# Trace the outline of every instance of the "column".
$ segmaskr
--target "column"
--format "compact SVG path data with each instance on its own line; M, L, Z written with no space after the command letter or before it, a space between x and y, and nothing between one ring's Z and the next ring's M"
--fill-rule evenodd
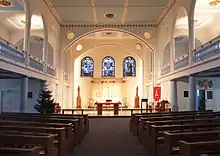
M29 51L30 47L29 45L30 43L30 36L31 22L31 16L27 14L25 21L25 25L24 36L23 49L26 53L27 55L25 59L25 64L28 65L29 65L29 59L30 49Z
M28 92L28 77L24 77L22 78L21 79L21 84L20 89L21 87L20 92L20 112L27 112L27 106Z
M195 111L196 109L196 78L193 76L189 76L189 107L191 111Z
M172 106L173 104L173 111L177 111L178 104L178 100L177 97L178 99L177 94L177 84L176 80L171 80L170 83L170 102Z
M193 51L195 48L195 37L194 22L194 17L190 16L189 17L189 64L190 66L193 62Z
M175 47L174 49L175 45L174 47L175 41L176 40L172 38L170 44L170 71L173 72L174 70L174 66L175 52Z
M48 35L45 35L44 39L43 48L42 60L44 61L44 72L47 72L47 64L48 50Z

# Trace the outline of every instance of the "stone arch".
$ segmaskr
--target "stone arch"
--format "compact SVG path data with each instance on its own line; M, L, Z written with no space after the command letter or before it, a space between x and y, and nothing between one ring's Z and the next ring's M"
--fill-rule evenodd
M162 65L168 65L166 64L170 63L170 52L171 48L169 47L171 47L170 43L171 45L170 40L165 46L163 50L162 61Z

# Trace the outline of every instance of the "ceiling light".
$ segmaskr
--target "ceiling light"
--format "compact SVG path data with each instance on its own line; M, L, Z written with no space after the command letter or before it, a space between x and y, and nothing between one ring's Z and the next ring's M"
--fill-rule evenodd
M25 27L25 15L23 14L16 14L16 15L9 17L7 20L13 25L17 28L20 29L24 29ZM37 15L32 15L31 20L31 29L43 29L43 22L41 16Z
M115 17L115 14L113 13L108 13L104 14L105 19L106 18L110 18L110 19Z
M152 33L150 32L146 32L145 31L144 36L146 39L151 39L152 37Z
M66 38L70 40L74 38L75 35L74 32L70 31L69 30L66 34Z
M210 6L215 6L219 4L220 4L220 0L213 0L210 2L209 3Z
M0 0L0 6L4 7L8 7L11 6L11 2L7 0Z
M139 50L143 49L142 48L142 45L139 43L136 44L136 49Z
M76 51L81 51L83 48L84 47L80 44L79 43L76 47Z

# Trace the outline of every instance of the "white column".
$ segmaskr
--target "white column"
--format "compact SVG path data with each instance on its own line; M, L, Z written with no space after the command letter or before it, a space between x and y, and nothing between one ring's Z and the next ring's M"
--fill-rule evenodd
M196 86L196 78L193 76L189 76L189 102L190 110L192 111L196 110L196 91L197 93Z
M178 104L178 100L177 97L178 99L177 94L177 82L175 80L171 80L170 83L170 97L171 95L170 100L171 105L173 105L174 111L177 111Z
M189 26L188 24L189 28L188 31L189 29L189 64L190 66L193 62L193 51L195 48L195 37L194 22L194 18L193 16L189 16Z
M28 92L28 77L25 77L21 78L20 95L20 112L27 112L27 106Z
M175 39L171 38L170 47L170 70L171 72L174 71L174 61L175 55L174 57L174 52L175 48L174 50Z
M23 50L25 51L27 55L25 60L25 64L28 65L29 65L29 59L30 49L29 51L30 47L30 33L31 29L30 31L31 27L31 14L30 16L27 12L25 22L24 37L23 46Z
M43 49L42 60L43 60L45 64L44 65L44 69L45 73L47 69L47 65L48 51L48 35L47 33L44 37Z

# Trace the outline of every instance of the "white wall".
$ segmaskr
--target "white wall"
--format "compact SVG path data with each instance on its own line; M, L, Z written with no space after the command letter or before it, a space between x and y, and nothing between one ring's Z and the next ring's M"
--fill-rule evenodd
M103 84L96 82L92 84L91 83L91 78L89 77L80 77L81 68L81 61L85 56L89 56L93 58L95 67L94 74L94 78L101 78L102 76L101 67L102 63L102 59L106 56L111 56L114 58L115 62L115 78L123 78L123 68L122 63L125 57L130 56L134 57L136 61L136 77L132 77L126 78L126 83L120 83L110 84L112 88L114 91L111 96L118 98L121 98L120 101L127 97L128 99L128 106L133 108L134 104L134 99L136 91L136 88L138 85L139 89L139 94L140 98L142 98L143 92L143 70L143 64L141 59L136 54L132 52L127 49L117 46L111 45L107 45L105 46L97 47L89 50L81 55L74 63L74 102L76 107L76 103L75 103L77 95L77 87L80 86L81 92L82 103L82 107L88 107L88 98L92 98L97 99L96 95L100 93L102 94L104 85L110 85L108 84ZM122 87L122 90L118 89ZM122 96L120 97L120 93Z
M179 111L186 111L190 110L189 101L189 97L184 97L184 91L189 91L189 84L188 82L178 81L177 84L177 93L178 101Z
M1 109L2 111L6 110L7 111L18 112L20 109L20 104L21 80L19 79L1 79L0 82L0 99L1 103L0 104L2 109ZM35 104L37 104L36 98L37 99L42 87L41 82L42 81L38 80L29 79L28 82L28 92L32 92L33 94L32 98L28 98L27 104L27 111L30 112L35 112L37 111L33 108ZM49 83L48 88L51 90L53 90L53 97L55 92L55 91L53 88L54 84ZM3 108L4 106L4 110Z

